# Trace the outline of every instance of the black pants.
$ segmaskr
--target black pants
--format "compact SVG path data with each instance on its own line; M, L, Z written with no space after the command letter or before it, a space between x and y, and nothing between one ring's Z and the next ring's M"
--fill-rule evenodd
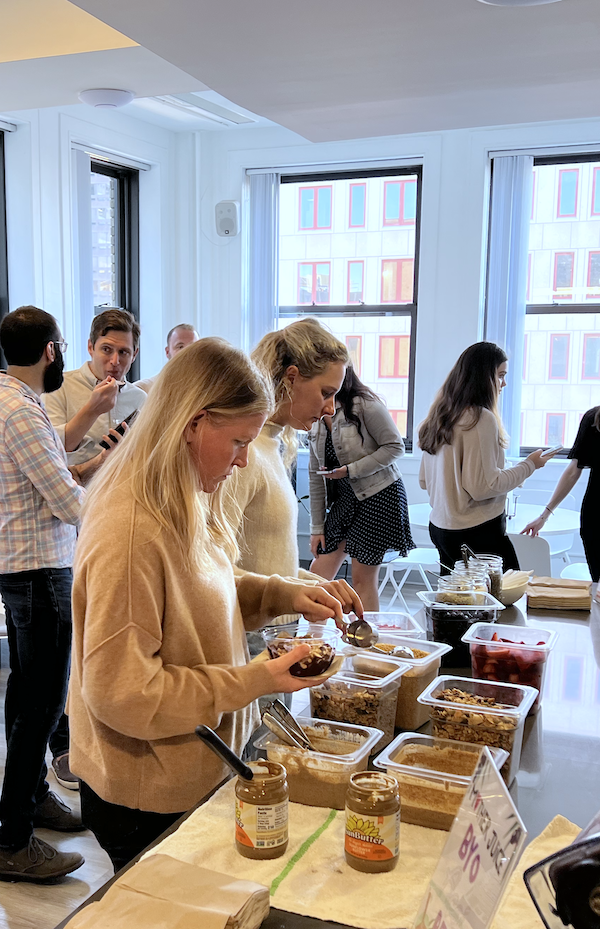
M438 551L441 564L453 569L454 563L462 559L461 550L461 545L466 544L475 554L490 554L502 556L504 571L511 569L519 570L520 566L514 547L506 533L506 516L504 513L494 519L474 527L462 530L450 530L442 529L430 523L429 530L431 539ZM441 567L441 575L449 574L445 567Z
M593 582L597 582L600 578L600 545L598 537L598 529L597 525L596 514L590 514L589 507L582 510L581 519L581 528L580 533L587 562Z
M71 638L71 597L72 573L70 568L48 568L0 575L0 593L4 602L8 635L10 672L5 699L5 720L7 751L6 764L0 806L0 846L17 850L26 845L33 831L32 822L36 806L46 798L49 788L46 778L47 770L44 758L48 741L64 711L69 669Z
M53 733L52 733L48 743L53 759L69 752L69 725L67 715L63 713Z
M80 781L80 790L82 818L84 825L92 831L100 845L108 854L116 872L127 864L181 817L184 813L159 813L132 809L105 801L94 792L85 782Z

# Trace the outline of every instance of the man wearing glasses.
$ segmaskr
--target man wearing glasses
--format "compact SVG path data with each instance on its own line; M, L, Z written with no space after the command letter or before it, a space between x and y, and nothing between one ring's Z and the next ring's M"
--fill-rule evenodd
M0 327L0 343L8 364L7 373L0 373L0 592L5 608L10 664L5 703L7 755L0 804L0 878L39 882L64 876L84 864L80 854L60 851L33 835L34 826L69 832L82 830L81 818L48 789L45 755L48 741L63 713L68 681L71 635L71 566L84 491L77 468L68 469L63 445L41 402L41 394L50 395L62 386L65 344L54 316L34 307L22 307L5 316Z

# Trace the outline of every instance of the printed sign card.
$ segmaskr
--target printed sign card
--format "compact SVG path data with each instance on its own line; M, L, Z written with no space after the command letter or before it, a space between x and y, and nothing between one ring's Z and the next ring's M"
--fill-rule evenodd
M484 747L460 808L448 836L447 841L414 925L414 929L488 929L510 877L521 855L527 832L487 747Z

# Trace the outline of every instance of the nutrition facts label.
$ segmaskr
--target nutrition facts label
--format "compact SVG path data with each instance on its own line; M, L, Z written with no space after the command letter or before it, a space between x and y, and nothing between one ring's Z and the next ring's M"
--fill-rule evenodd
M236 798L236 830L239 840L256 848L269 848L276 847L285 843L288 837L288 801L272 805L258 805L246 803ZM247 841L240 838L242 834Z

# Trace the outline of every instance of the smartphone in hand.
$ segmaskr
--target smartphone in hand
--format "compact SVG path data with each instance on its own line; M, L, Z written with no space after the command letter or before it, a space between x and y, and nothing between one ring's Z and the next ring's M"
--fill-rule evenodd
M559 444L550 448L546 449L542 452L542 457L548 457L553 455L557 453L562 450L563 450L563 446Z
M125 432L125 427L131 425L139 413L139 409L136 409L131 413L120 423L114 427L114 431L123 436ZM111 447L103 438L99 443L102 448L107 449ZM111 440L116 444L116 439Z

